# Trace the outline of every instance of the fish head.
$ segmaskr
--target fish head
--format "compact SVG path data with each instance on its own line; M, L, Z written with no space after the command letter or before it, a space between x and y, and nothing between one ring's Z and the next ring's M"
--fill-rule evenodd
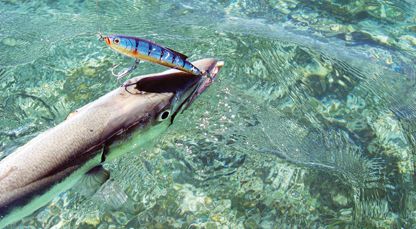
M142 76L131 79L125 82L124 85L125 91L132 96L151 96L153 97L146 102L153 105L153 111L151 116L154 122L160 122L168 120L170 124L173 122L177 114L181 113L189 107L197 97L203 93L212 83L217 76L220 69L223 65L223 61L218 61L214 59L205 59L193 62L194 65L206 73L198 76L172 69L161 73Z

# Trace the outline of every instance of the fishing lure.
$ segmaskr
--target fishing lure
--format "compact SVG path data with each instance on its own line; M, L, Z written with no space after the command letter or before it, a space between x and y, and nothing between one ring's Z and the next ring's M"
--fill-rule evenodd
M191 63L187 60L187 56L183 54L168 48L162 46L151 41L136 37L121 35L113 35L103 36L99 35L101 40L105 41L108 46L114 50L124 55L135 58L134 64L129 68L124 70L119 73L114 73L114 70L118 65L113 68L112 71L113 75L119 79L125 76L131 72L136 69L141 60L147 61L183 71L195 75L202 75L203 73Z

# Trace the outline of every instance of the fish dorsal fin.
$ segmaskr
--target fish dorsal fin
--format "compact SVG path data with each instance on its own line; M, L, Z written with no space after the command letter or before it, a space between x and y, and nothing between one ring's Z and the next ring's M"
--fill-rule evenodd
M177 56L181 57L184 61L185 60L189 57L187 56L186 55L176 51L172 49L168 48L165 47L165 49L169 50L171 52Z

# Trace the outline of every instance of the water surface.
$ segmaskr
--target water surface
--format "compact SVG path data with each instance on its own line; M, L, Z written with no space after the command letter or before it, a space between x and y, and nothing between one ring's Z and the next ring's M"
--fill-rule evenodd
M123 63L128 66L132 61L113 52L95 37L98 32L128 34L153 40L189 55L190 61L213 56L226 63L216 83L193 104L155 144L142 152L134 152L104 166L111 171L111 178L93 197L85 197L74 188L60 195L49 204L16 224L41 228L107 228L111 227L176 228L315 228L320 227L411 228L416 226L415 157L416 112L415 108L416 12L413 1L398 0L392 1L366 0L344 1L337 0L307 1L300 0L224 1L146 1L134 0L117 3L110 1L36 1L2 0L0 8L0 159L36 135L64 120L68 113L119 86L109 71L114 64ZM164 70L162 67L144 63L133 73L138 75Z

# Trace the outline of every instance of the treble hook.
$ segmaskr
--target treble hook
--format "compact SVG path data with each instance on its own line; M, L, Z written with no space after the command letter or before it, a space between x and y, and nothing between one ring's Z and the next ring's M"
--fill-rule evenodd
M119 64L113 67L111 71L112 71L113 77L114 75L117 79L118 80L122 78L130 73L137 68L137 67L140 62L140 60L138 59L136 59L133 65L130 67L123 70L118 73L115 73L114 70L116 68L121 64Z

